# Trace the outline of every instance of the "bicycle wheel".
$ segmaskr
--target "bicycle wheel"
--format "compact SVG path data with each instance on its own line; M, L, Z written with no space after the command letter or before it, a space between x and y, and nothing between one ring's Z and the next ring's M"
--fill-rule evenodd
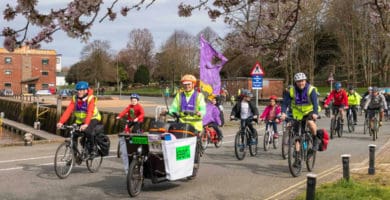
M300 175L302 167L301 162L301 155L300 151L296 151L295 144L296 143L300 145L298 137L290 137L289 141L288 156L288 162L289 170L293 177L296 177ZM301 150L300 146L299 149Z
M92 159L87 159L86 161L87 169L92 173L94 173L98 171L100 167L103 160L103 157L100 155L97 156Z
M127 188L128 192L131 197L135 197L139 195L141 191L144 178L143 175L143 171L142 162L141 162L137 159L133 159L130 164L129 166L129 170L127 176Z
M241 134L241 131L238 131L235 137L235 155L238 160L243 160L245 158L246 152L246 143L247 141L246 136L245 134Z
M249 151L251 156L256 156L258 152L258 135L256 131L256 129L254 133L253 132L253 137L251 137L251 135L249 130L248 128L246 132L247 134L247 138L248 138L254 138L254 144L249 142L248 140L249 147Z
M348 119L347 121L348 127L349 134L350 133L354 132L354 123L352 114L349 114L347 119Z
M374 118L373 121L373 125L374 127L372 129L372 138L374 142L377 138L377 134L379 129L379 123L377 118Z
M364 130L363 134L365 134L369 132L370 132L369 123L368 119L365 119L364 122Z
M282 139L282 155L283 159L287 159L288 154L289 142L289 137L290 131L287 131L287 130L283 132Z
M343 123L342 125L340 117L337 121L337 127L336 125L337 129L337 134L339 138L342 137L343 131Z
M264 151L268 151L270 143L270 132L268 131L266 131L264 135L263 142Z
M335 119L331 119L330 132L330 138L333 139L333 135L335 134L336 127L336 123Z
M73 151L71 147L69 146L70 144L69 142L65 142L61 144L60 145L56 151L54 161L54 169L57 176L62 179L68 177L74 165L74 160Z
M316 156L316 151L314 151L312 150L313 146L313 141L311 137L307 140L308 143L307 148L309 148L305 151L306 153L306 166L309 172L311 172L313 169L315 164Z
M214 143L214 146L217 148L221 147L223 139L218 139L218 141Z
M273 137L275 138L272 138L273 146L274 149L277 149L279 142L279 137L277 138Z
M200 138L201 142L201 147L203 151L206 150L209 143L209 139L208 135L207 130L203 130L205 131L202 131Z
M117 149L117 158L121 158L122 151L121 153L120 149L120 142L118 142Z

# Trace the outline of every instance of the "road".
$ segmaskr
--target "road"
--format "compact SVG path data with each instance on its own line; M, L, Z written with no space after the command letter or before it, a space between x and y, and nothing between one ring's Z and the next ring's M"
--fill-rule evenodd
M136 199L291 199L306 183L306 176L309 172L304 168L301 176L296 178L292 177L288 169L287 160L282 160L280 147L266 152L261 148L258 155L254 157L247 156L244 160L239 161L234 157L233 137L238 128L238 123L230 123L222 129L225 135L222 147L217 149L210 145L205 154L201 159L201 164L197 179L187 181L187 180L154 184L147 180L141 194ZM126 187L126 179L120 159L116 158L116 150L117 138L113 136L110 155L105 158L98 173L91 174L84 164L75 168L67 179L60 180L54 173L53 166L54 152L59 144L57 143L35 145L30 147L18 146L1 148L0 155L0 199L129 199ZM368 160L368 144L376 144L378 152L386 141L390 141L390 134L387 130L390 126L390 122L385 122L379 135L379 140L374 142L367 135L363 135L362 117L358 116L360 124L357 128L356 133L352 134L344 132L344 137L331 140L327 151L318 153L314 173L318 175L318 182L321 183L342 176L340 155L345 154L351 154L351 168L362 168L367 167L364 162ZM329 127L330 121L327 117L318 121L319 127ZM260 135L264 133L264 127L256 126ZM260 141L264 139L260 136Z

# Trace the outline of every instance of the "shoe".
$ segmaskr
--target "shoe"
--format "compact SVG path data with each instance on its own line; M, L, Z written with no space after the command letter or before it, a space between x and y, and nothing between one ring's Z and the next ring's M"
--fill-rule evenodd
M379 126L382 126L382 121L379 121Z
M355 120L354 125L357 125L357 121L356 122Z
M279 134L278 133L274 133L273 138L277 139L278 137L279 139Z

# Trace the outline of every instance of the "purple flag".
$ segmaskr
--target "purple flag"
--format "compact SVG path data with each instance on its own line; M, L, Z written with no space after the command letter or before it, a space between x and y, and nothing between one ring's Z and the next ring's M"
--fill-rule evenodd
M220 94L221 86L220 72L223 66L227 62L227 58L217 51L201 36L200 39L200 85L202 92L208 93L208 95L213 94L218 95ZM213 63L213 60L219 60L219 63Z
M201 36L200 39L200 88L202 93L204 93L206 98L211 94L218 95L220 94L221 86L220 72L223 66L227 62L227 58L217 51ZM203 118L203 124L206 125L210 122L216 122L219 120L220 123L219 115L215 116L212 116L212 107L218 110L218 108L214 106L210 105L212 103L207 103L206 114ZM218 62L214 63L215 60L218 60Z

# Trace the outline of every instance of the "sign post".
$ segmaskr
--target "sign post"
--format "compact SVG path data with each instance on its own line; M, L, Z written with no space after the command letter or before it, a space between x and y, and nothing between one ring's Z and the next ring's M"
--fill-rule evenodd
M333 73L331 72L328 78L328 82L330 82L330 93L332 90L334 78L333 77Z
M252 89L255 90L256 90L256 107L258 107L258 101L259 99L258 94L258 90L263 88L263 81L264 71L261 66L261 64L257 61L253 68L251 69L251 73L250 73L252 77Z

